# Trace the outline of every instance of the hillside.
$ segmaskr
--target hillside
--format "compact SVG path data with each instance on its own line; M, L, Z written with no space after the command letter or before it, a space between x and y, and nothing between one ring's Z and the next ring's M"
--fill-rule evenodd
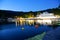
M24 12L20 11L22 12L16 11L4 10L0 10L0 18L6 18L10 17L14 18L16 16L21 16L25 17L31 14L32 15L36 16L38 14L45 12L54 13L56 15L60 15L60 9L58 8L52 8L54 9L50 9L39 11L32 12L34 11L27 12Z

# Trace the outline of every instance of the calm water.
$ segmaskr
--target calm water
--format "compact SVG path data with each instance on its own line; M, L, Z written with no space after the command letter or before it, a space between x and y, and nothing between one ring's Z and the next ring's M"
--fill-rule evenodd
M38 34L42 34L40 33L45 32L52 30L54 30L50 27L45 25L44 26L42 25L37 28L35 28L35 26L24 25L24 26L17 26L16 28L15 24L9 24L5 25L0 25L0 40L19 40L17 39L23 40L27 38L32 37ZM22 27L24 28L22 31Z

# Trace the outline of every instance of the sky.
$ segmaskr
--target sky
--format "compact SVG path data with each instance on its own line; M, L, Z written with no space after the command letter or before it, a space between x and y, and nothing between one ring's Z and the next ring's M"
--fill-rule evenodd
M6 10L19 11L34 11L45 10L50 8L54 8L58 7L58 6L60 2L59 0L0 0L0 9L2 10Z

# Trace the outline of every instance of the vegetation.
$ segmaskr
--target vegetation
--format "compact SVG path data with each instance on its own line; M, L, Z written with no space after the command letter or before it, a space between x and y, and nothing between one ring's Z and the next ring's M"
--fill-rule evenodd
M11 17L14 18L16 16L21 16L25 18L26 18L33 15L35 18L36 15L41 13L44 12L54 13L56 15L60 15L60 5L59 7L50 9L45 10L41 11L31 12L33 11L27 12L22 12L14 11L4 10L0 10L0 18L7 18Z

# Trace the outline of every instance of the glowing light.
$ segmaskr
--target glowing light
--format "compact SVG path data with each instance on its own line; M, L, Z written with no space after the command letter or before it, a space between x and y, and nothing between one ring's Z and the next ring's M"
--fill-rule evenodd
M17 25L18 24L22 25L26 23L27 21L29 25L33 24L34 26L34 22L41 24L52 24L53 19L52 21L52 19L58 18L57 17L53 15L55 14L50 13L52 14L46 13L48 14L44 13L42 14L36 16L38 17L34 17L34 15L31 15L27 18L17 17L16 24Z
M53 22L50 20L43 20L43 23L46 24L51 24Z
M35 22L43 24L43 20L38 20Z
M24 30L26 28L23 27L20 29Z
M30 25L33 24L34 24L34 20L27 20ZM30 17L28 18L32 18L34 17Z
M20 21L19 19L20 22L20 26L21 24L22 26L25 21L25 19L21 17L20 16Z

